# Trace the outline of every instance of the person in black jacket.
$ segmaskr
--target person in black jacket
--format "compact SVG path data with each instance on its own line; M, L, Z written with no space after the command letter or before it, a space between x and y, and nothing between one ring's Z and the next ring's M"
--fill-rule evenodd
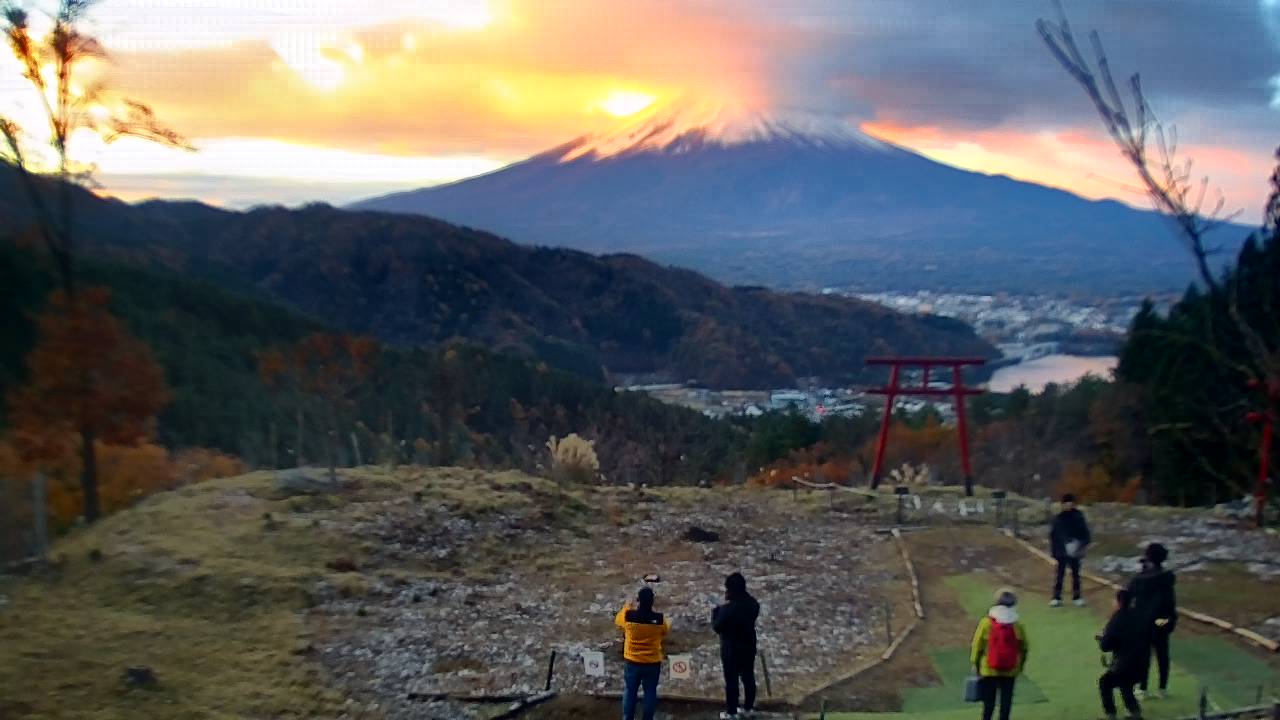
M1108 720L1114 720L1116 716L1114 690L1119 689L1126 708L1133 718L1141 717L1141 709L1134 692L1134 686L1140 681L1146 661L1146 641L1143 624L1132 607L1132 594L1127 590L1119 590L1116 594L1115 610L1098 640L1101 651L1111 654L1110 664L1098 681L1103 708Z
M1147 640L1140 680L1140 694L1145 696L1148 691L1151 656L1153 652L1158 666L1159 684L1156 697L1163 697L1167 694L1170 663L1170 637L1176 627L1178 619L1175 588L1176 578L1173 572L1163 568L1169 552L1161 543L1152 543L1146 547L1142 560L1142 570L1131 581L1128 587L1133 597L1135 613L1142 623Z
M753 711L756 693L754 670L757 641L755 626L759 613L759 604L747 591L745 577L736 572L727 576L725 582L726 602L713 609L711 625L720 638L720 651L725 683L726 710L720 718L740 718L749 717ZM739 680L744 687L743 715L738 715Z
M1053 607L1060 607L1065 571L1071 569L1073 600L1077 606L1084 606L1084 601L1081 594L1080 571L1080 564L1087 547L1091 542L1091 536L1085 516L1075 505L1075 497L1071 494L1064 494L1062 498L1062 510L1053 521L1050 532L1051 554L1057 562L1055 581L1051 603Z

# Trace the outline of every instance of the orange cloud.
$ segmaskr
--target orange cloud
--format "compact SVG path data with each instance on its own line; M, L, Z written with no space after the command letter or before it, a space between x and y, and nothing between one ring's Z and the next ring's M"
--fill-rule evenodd
M758 82L765 31L697 12L691 3L669 3L656 12L650 4L627 4L605 9L589 0L567 0L551 3L523 0L505 5L485 28L457 31L423 23L393 23L332 37L321 53L283 50L280 40L244 40L230 46L117 54L116 79L123 89L150 102L167 121L191 137L261 137L369 152L408 154L481 153L507 155L528 153L617 123L606 103L621 92L663 100L686 95L725 95L757 101L764 94Z
M1149 201L1132 168L1102 131L1076 127L1035 132L1006 128L978 131L949 129L944 127L899 125L891 121L864 122L861 129L874 136L912 149L933 159L970 170L1008 176L1066 190L1093 199L1113 198L1141 208L1149 208ZM1255 157L1228 146L1197 144L1178 148L1178 157L1193 159L1196 176L1209 176L1211 189L1206 201L1206 210L1212 210L1218 189L1226 201L1224 212L1241 211L1241 222L1253 222L1268 196L1267 181L1275 161L1265 153Z

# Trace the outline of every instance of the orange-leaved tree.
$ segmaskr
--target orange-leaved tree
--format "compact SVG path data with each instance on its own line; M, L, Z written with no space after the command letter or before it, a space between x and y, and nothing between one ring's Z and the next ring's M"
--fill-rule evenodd
M42 355L29 358L31 385L10 395L15 410L14 427L23 454L39 461L62 456L59 445L79 435L85 518L91 521L99 516L95 437L125 436L132 443L166 397L162 374L143 345L128 335L108 312L99 291L80 287L76 271L79 229L76 185L93 186L92 167L75 161L71 142L87 132L108 143L123 137L134 137L174 147L193 149L181 136L161 124L146 105L111 92L103 79L107 53L99 41L83 30L84 18L95 0L58 0L45 32L31 19L30 1L0 0L0 33L31 92L30 97L41 118L25 126L14 116L0 114L0 160L15 167L30 212L10 223L38 235L53 261L61 293L58 301L41 317ZM136 377L116 377L109 371L132 364ZM48 347L72 348L81 354L62 357ZM153 392L134 395L134 388ZM109 339L108 348L94 344Z
M378 363L379 345L374 338L316 332L285 348L259 353L259 370L267 384L294 389L303 398L313 398L319 402L326 433L326 449L330 478L335 480L340 419L344 411L355 402L361 390L366 388ZM300 429L302 412L299 404L299 425ZM301 429L298 444L301 453Z
M73 305L62 290L54 292L45 311L37 317L38 342L26 358L27 374L25 383L8 394L13 442L25 459L34 463L53 462L67 456L69 438L80 454L80 481L85 521L94 522L100 515L97 456L97 441L118 445L139 445L152 435L156 415L170 399L163 371L146 345L134 337L108 309L109 292L104 288L86 287Z

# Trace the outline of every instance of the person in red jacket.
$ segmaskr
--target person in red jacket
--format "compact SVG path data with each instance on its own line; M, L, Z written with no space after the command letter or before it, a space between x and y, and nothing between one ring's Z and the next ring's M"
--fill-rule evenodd
M979 623L972 640L970 660L975 672L980 678L980 691L983 704L983 720L991 720L998 695L1000 707L1000 720L1009 720L1016 679L1024 670L1028 655L1029 645L1026 631L1015 608L1018 599L1010 589L1000 589L995 594L996 603Z

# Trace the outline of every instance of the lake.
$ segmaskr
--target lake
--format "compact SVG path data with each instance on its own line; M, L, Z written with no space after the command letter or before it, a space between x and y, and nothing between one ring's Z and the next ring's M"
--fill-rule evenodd
M1071 383L1089 374L1109 378L1118 361L1116 357L1093 357L1066 355L1050 355L1035 360L1001 368L995 372L988 385L988 389L994 392L1010 392L1021 384L1033 392L1038 392L1049 383Z

